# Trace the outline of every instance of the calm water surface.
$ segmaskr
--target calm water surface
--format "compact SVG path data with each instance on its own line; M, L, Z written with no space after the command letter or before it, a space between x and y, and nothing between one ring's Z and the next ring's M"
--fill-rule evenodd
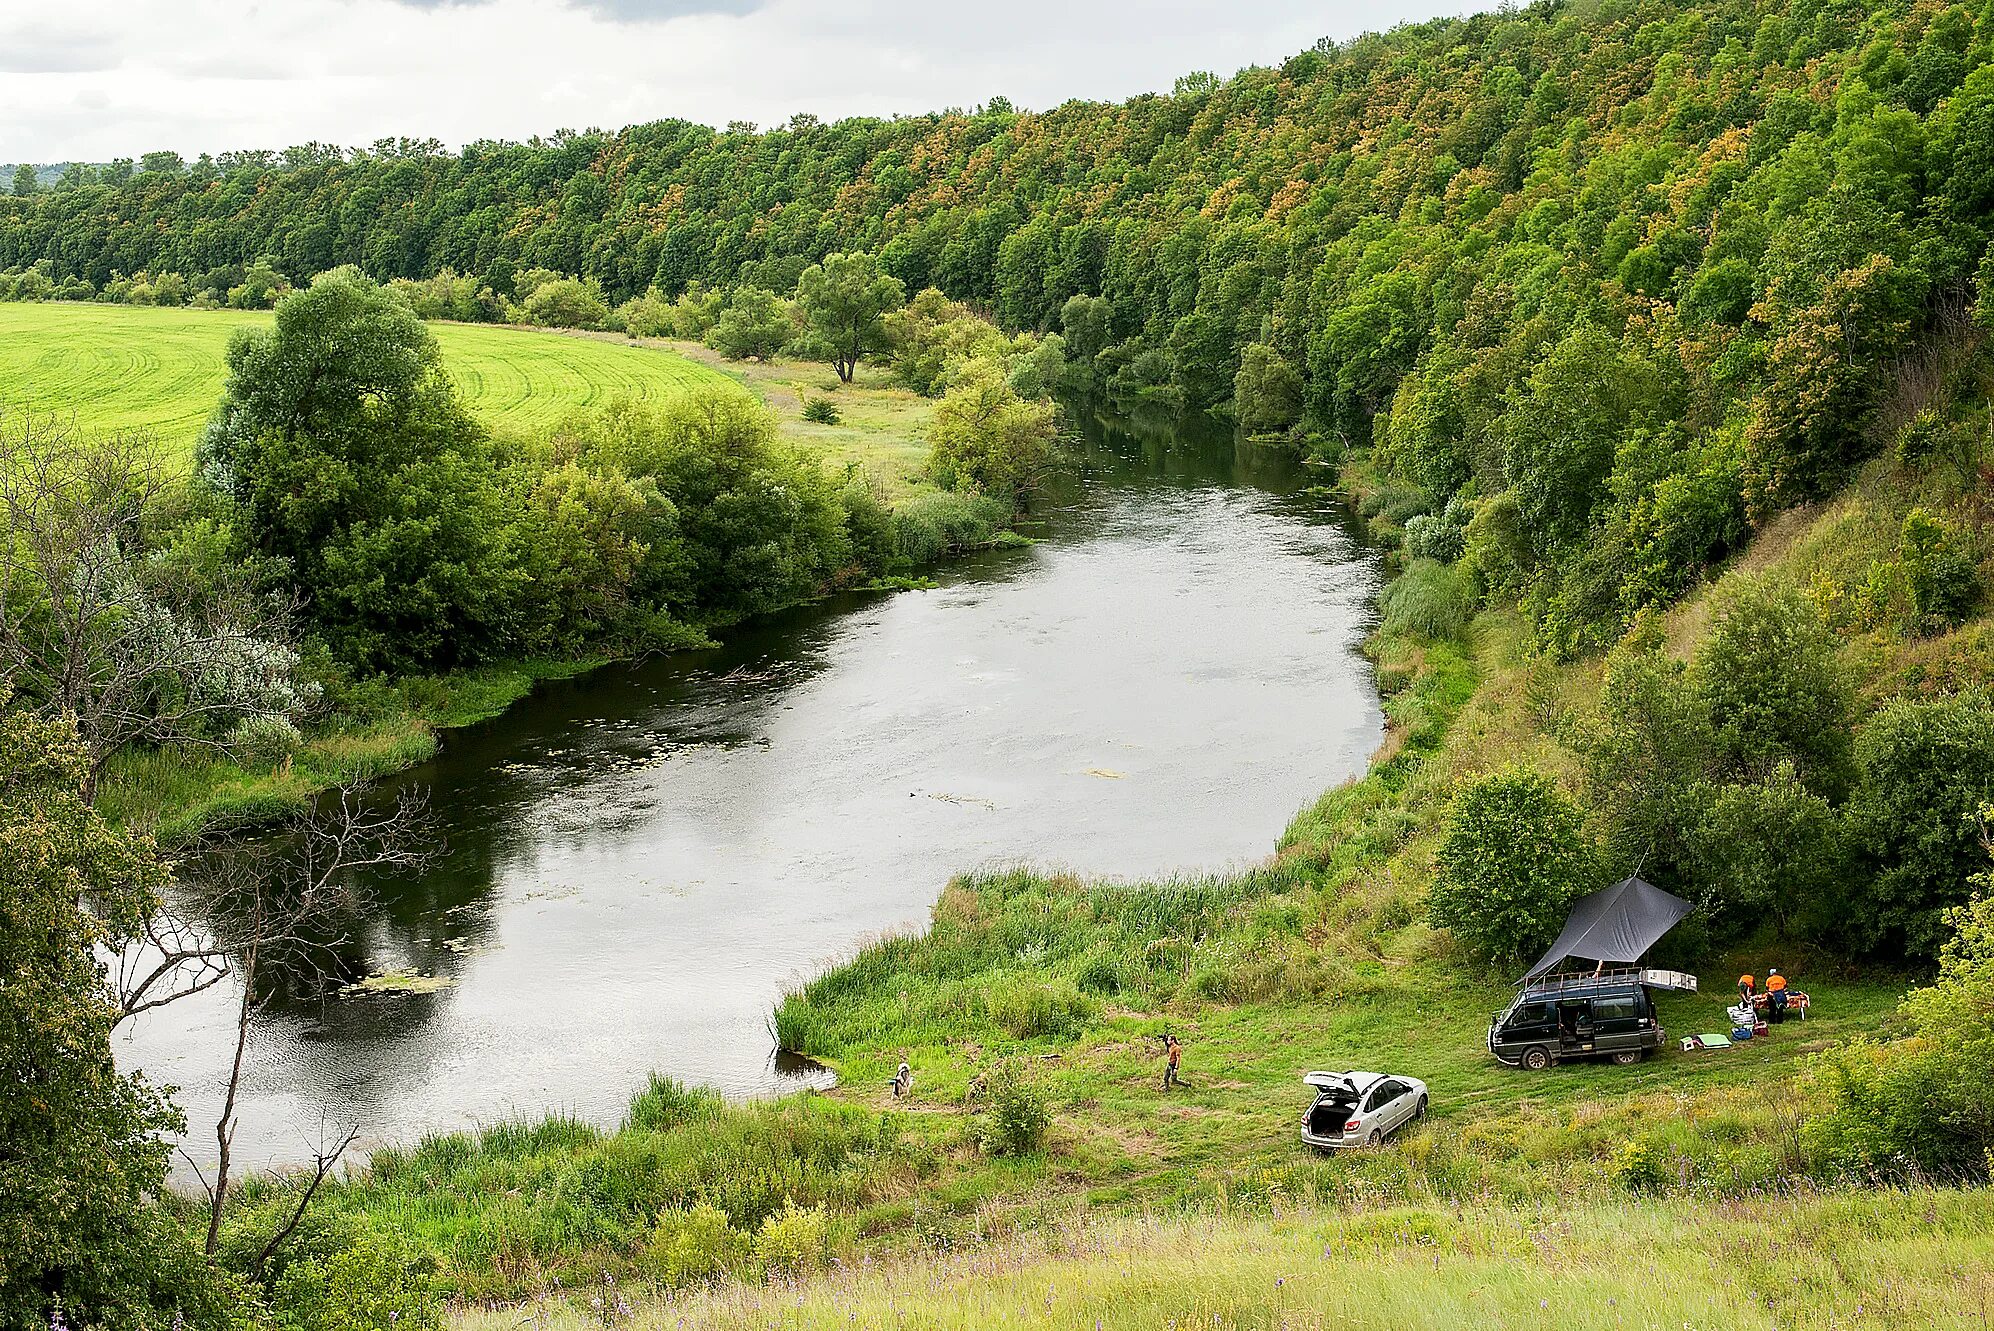
M1332 506L1301 491L1320 478L1252 446L1168 434L1146 439L1092 422L1078 466L1028 547L955 564L934 590L847 596L737 631L721 650L608 669L545 689L498 720L450 735L437 759L390 784L424 789L446 853L419 877L370 882L377 905L347 950L352 975L405 970L450 978L434 994L341 998L271 1009L255 1032L236 1153L254 1164L306 1159L323 1123L359 1123L368 1144L560 1108L611 1125L652 1069L745 1096L785 1090L824 1074L777 1061L765 1022L781 993L882 931L918 929L952 873L1018 860L1127 877L1224 867L1266 856L1290 816L1325 788L1360 771L1382 728L1371 672L1356 652L1379 576ZM231 1043L234 996L218 992L138 1020L120 1059L180 1088L198 1158L211 1130Z

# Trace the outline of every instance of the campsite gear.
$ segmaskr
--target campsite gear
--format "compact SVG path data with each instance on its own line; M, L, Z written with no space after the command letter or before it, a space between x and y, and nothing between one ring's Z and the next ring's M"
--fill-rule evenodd
M1539 1071L1558 1061L1607 1056L1617 1063L1630 1065L1663 1045L1666 1037L1655 1012L1647 979L1651 973L1630 968L1598 973L1542 977L1529 984L1491 1024L1485 1040L1492 1054L1503 1063ZM1694 989L1694 977L1675 977L1689 981L1687 987Z
M1754 1038L1754 1028L1750 1025L1740 1025L1733 1028L1731 1035L1732 1041L1746 1041Z
M1729 1048L1733 1044L1729 1036L1719 1033L1706 1033L1697 1037L1702 1046L1706 1048Z
M1527 984L1551 973L1568 957L1608 964L1631 965L1638 963L1652 945L1693 909L1689 903L1634 876L1580 899L1573 907L1558 939L1524 978Z
M1304 1115L1300 1134L1304 1143L1321 1150L1337 1150L1376 1145L1403 1125L1424 1116L1428 1106L1428 1089L1424 1082L1415 1078L1359 1071L1341 1072L1312 1072L1305 1075L1304 1083L1317 1089L1316 1097Z
M1749 1025L1754 1024L1756 1017L1754 1007L1749 1003L1742 1003L1727 1010L1727 1014L1731 1019L1734 1025Z

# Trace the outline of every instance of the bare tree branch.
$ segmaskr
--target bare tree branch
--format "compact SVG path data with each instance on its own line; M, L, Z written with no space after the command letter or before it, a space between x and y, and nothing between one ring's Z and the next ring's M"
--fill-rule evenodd
M344 1131L344 1135L328 1148L323 1139L315 1153L313 1176L288 1217L261 1248L251 1264L252 1278L260 1278L265 1266L300 1224L317 1192L336 1163L358 1138L360 1129L357 1124Z
M220 847L202 858L188 878L205 915L214 950L236 974L240 987L234 1047L221 1108L214 1126L218 1162L209 1195L208 1254L215 1253L232 1183L232 1155L245 1059L258 1016L282 990L282 980L316 984L336 970L337 951L347 940L339 925L362 907L352 876L366 868L421 866L433 852L421 840L424 805L421 797L405 792L392 807L377 807L364 799L360 787L348 784L297 817L287 835ZM320 1150L314 1178L297 1212L265 1249L259 1263L275 1251L296 1226L324 1178L358 1133L358 1125L333 1151ZM199 980L162 989L184 996L214 982L201 971ZM193 965L211 965L209 953L200 951Z

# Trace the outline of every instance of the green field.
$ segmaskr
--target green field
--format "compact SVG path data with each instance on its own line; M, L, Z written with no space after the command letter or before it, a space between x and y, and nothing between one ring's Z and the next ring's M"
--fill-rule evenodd
M267 313L60 303L0 305L0 406L69 415L85 430L147 429L175 453L189 456L223 388L225 347L235 328L269 322ZM696 385L732 385L737 380L668 351L602 339L499 327L441 324L433 326L449 371L470 405L487 423L522 430L545 428L572 411L623 398L657 401Z

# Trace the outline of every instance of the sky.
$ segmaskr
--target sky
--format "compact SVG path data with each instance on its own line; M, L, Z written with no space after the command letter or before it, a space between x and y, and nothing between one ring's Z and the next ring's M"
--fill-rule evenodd
M1168 92L1178 74L1203 69L1225 76L1248 64L1274 64L1317 41L1483 6L1464 0L978 0L273 0L0 0L0 161L101 161L167 149L187 155L318 141L353 147L396 135L462 143L678 118L719 126L740 119L768 127L803 111L825 119L973 107L1001 94L1023 109L1044 109L1072 98L1119 99L1147 91Z

